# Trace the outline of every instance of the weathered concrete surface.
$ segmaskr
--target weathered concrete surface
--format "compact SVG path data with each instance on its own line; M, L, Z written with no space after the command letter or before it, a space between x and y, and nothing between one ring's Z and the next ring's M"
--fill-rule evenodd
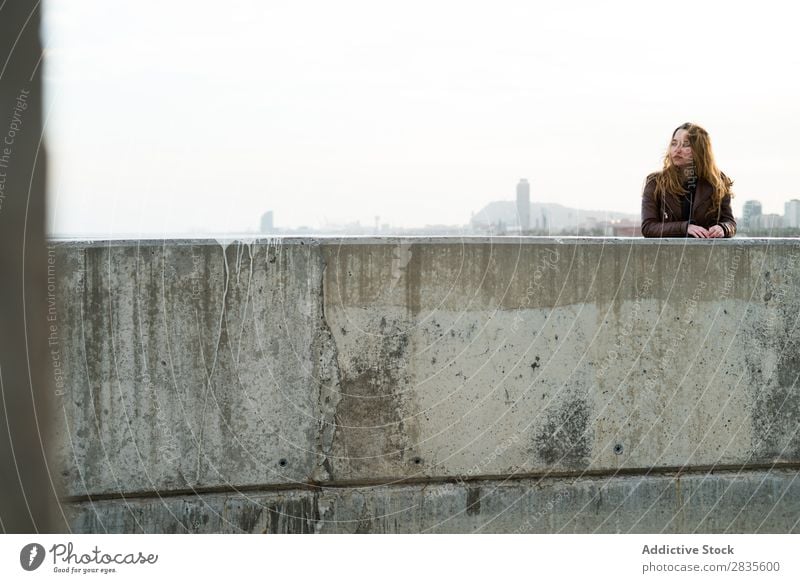
M446 243L326 246L325 316L336 342L342 394L331 462L336 478L472 475L693 465L745 464L775 460L799 461L797 425L798 390L792 389L797 367L800 248L787 245L771 247L729 241L715 246L634 240L617 244L561 242L506 245ZM779 286L783 297L770 297Z
M224 485L305 481L313 474L318 424L317 417L320 367L312 352L320 319L320 265L312 249L298 246L293 253L282 253L274 247L227 246L201 245L137 246L114 245L88 248L61 247L57 263L62 274L58 316L63 319L63 345L66 385L60 401L64 429L62 455L67 495L164 490Z
M567 479L485 481L350 488L324 488L318 491L253 492L86 502L70 506L69 513L75 532L213 533L574 533L742 533L800 533L798 506L800 483L797 471L775 470L768 472L729 472L675 476L634 476Z
M245 488L292 489L296 484L367 485L472 477L609 475L688 468L800 467L799 392L800 241L788 240L661 241L634 239L442 239L313 239L223 243L186 241L58 245L59 305L66 378L60 416L65 491L74 501L86 496ZM782 498L778 510L797 514L797 507Z

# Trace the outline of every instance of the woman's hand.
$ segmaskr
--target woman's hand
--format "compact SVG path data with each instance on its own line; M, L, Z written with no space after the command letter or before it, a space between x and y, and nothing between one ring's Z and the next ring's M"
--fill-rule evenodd
M714 225L708 229L709 236L714 238L721 237L725 237L725 233L723 228L719 225Z
M697 238L709 238L717 235L711 235L710 231L698 225L690 224L687 230L688 235ZM712 229L715 227L722 229L716 224Z

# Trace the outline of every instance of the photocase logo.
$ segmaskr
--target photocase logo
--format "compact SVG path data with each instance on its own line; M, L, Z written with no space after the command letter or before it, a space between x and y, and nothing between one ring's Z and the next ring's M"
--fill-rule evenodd
M43 562L45 558L45 550L42 545L35 543L30 543L23 547L20 553L20 563L23 569L30 571L36 570Z

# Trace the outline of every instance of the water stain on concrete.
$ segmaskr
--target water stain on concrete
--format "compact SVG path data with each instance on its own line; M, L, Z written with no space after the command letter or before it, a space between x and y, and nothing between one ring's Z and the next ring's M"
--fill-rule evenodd
M294 533L307 534L315 532L315 525L320 519L316 493L312 496L303 496L296 498L284 499L280 503L266 506L268 517L265 533L272 534L283 534Z
M534 442L534 447L536 454L546 465L561 466L573 469L579 469L588 466L591 449L591 440L589 424L590 412L587 402L584 398L571 398L566 400L554 409L548 409L544 422L535 433Z
M416 435L415 424L409 414L405 396L410 382L407 368L409 357L409 338L407 334L393 331L398 329L395 322L386 325L387 332L364 349L351 355L346 364L340 367L341 380L340 384L341 396L336 408L337 429L333 441L334 467L339 477L343 476L338 470L354 475L390 475L407 460Z
M476 515L480 513L481 509L481 487L471 487L467 489L466 509L467 515Z

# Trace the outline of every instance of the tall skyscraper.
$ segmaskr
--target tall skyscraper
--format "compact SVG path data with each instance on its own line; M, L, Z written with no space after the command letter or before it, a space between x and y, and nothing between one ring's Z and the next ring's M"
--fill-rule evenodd
M784 227L796 228L800 227L800 200L796 199L793 199L785 203L784 208L784 219L783 223Z
M762 213L762 207L760 202L753 200L744 202L742 222L745 228L752 227L758 227L759 223L759 218Z
M274 218L273 211L270 210L263 214L261 218L261 233L269 233L274 231Z
M526 231L530 229L530 186L527 179L521 179L516 188L517 214L521 232Z

